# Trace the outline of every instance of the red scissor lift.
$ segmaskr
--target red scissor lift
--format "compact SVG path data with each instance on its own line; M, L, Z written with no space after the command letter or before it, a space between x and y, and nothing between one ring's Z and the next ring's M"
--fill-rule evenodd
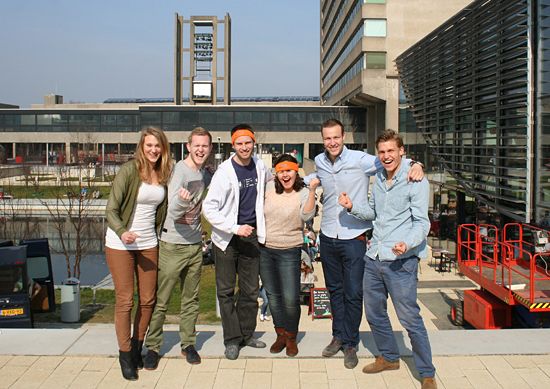
M479 329L490 329L511 327L514 312L521 311L544 318L550 310L550 246L548 242L549 232L534 226L518 223L508 223L500 231L496 226L488 224L464 224L459 226L457 236L457 259L460 272L479 285L480 289L464 291L464 299L453 303L451 307L451 319L454 324L461 325L466 322ZM519 305L525 309L512 310Z

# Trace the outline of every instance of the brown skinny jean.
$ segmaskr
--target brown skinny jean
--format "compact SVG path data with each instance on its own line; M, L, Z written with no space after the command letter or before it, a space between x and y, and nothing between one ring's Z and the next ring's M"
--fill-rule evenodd
M133 306L134 282L134 273L137 282L138 296L138 304L134 318L133 337L139 340L143 340L151 318L156 299L157 268L158 258L158 247L141 250L119 250L106 247L105 249L107 264L112 275L115 291L115 330L120 351L131 351L130 333L131 323L131 313Z

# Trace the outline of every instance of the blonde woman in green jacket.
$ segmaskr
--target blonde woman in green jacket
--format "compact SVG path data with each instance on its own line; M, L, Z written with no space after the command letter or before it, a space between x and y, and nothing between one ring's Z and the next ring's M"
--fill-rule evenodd
M107 227L105 247L107 264L112 275L115 291L115 328L119 349L119 360L123 377L129 380L137 380L137 369L142 368L141 350L146 331L154 308L156 291L158 251L158 236L166 214L166 185L171 173L172 162L169 156L169 146L166 136L160 129L149 127L141 131L141 137L136 149L135 159L124 164L114 179L106 209ZM133 331L131 337L131 312L133 307L134 281L138 286L138 306L135 313Z

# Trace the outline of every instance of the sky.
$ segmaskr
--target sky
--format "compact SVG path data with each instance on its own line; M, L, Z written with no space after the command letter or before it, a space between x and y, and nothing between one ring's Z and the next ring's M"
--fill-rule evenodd
M65 102L102 102L108 98L144 97L173 97L174 55L174 16L176 12L187 19L191 16L212 15L221 19L229 12L232 23L232 97L264 96L319 96L320 0L149 0L33 0L15 1L1 0L0 5L0 103L14 104L26 109L32 104L42 103L44 94L54 93L62 95Z

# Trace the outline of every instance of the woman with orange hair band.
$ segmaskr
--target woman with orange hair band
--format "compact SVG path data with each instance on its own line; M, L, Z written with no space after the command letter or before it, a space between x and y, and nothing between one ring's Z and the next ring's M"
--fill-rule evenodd
M266 231L266 240L265 245L261 246L260 263L260 275L267 294L277 337L270 349L270 353L280 353L286 346L286 355L293 356L298 354L296 339L300 314L299 294L300 290L300 269L304 222L312 218L315 212L315 191L320 181L316 179L311 180L308 190L305 185L298 173L299 167L296 159L292 155L282 154L275 163L276 174L274 184L266 186L265 203L264 208Z

